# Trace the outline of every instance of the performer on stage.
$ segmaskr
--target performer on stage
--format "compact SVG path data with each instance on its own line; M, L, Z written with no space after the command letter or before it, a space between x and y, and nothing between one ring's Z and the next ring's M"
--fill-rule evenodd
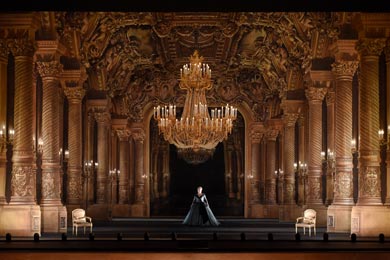
M218 221L215 217L209 206L206 196L202 191L203 188L200 185L197 189L197 193L194 197L191 207L188 213L183 222L183 224L193 226L199 226L208 225L217 226L221 224Z

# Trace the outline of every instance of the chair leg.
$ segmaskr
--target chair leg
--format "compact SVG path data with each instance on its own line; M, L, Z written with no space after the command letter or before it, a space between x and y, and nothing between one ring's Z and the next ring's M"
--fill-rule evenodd
M311 236L311 227L308 227L309 231L309 236Z
M90 233L92 233L92 229L93 225L91 223L90 229Z
M75 233L77 237L77 235L78 227L76 225L75 229Z
M316 227L314 225L314 234L316 237Z
M86 226L84 226L84 236L86 232Z
M304 234L305 236L305 227L303 227Z
M295 226L296 233L298 233L297 228L297 226Z

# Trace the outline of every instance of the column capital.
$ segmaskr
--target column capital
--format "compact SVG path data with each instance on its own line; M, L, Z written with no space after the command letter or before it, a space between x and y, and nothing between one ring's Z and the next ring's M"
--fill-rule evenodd
M297 120L299 116L299 114L297 113L285 113L283 116L283 122L286 128L287 127L294 127Z
M260 143L261 140L264 134L263 131L261 131L257 129L252 129L250 133L250 138L251 136L252 143Z
M390 39L388 39L387 41L387 45L384 47L384 52L387 64L389 61L390 63Z
M7 45L9 49L15 57L20 56L26 56L31 57L34 55L36 48L36 47L33 41L26 39L10 39L8 40L7 41Z
M84 96L86 91L84 88L80 87L64 87L64 93L68 100L73 103L80 103Z
M143 143L143 142L146 136L145 133L146 132L142 129L131 129L131 135L135 141L142 143Z
M342 79L345 78L349 80L352 80L352 78L356 71L358 67L358 61L351 61L339 60L341 61L336 61L336 62L332 64L332 71L335 75L337 80L338 79Z
M7 43L5 39L0 39L0 62L3 61L7 61L9 52L9 47L8 49Z
M61 65L58 61L53 60L53 61L36 61L37 69L42 78L57 78L59 77L61 72L62 72L62 63Z
M327 92L327 88L326 88L309 87L305 90L305 94L309 102L316 101L322 101L325 96L326 92Z
M85 68L81 68L83 69L75 70L64 70L61 74L61 83L62 83L64 87L70 87L68 88L77 87L82 87L83 84L88 77L87 72L86 74Z
M94 113L95 121L96 119L97 123L104 124L108 124L109 120L110 122L111 117L110 113L109 113L105 111L95 111Z
M362 39L361 39L357 42L356 47L357 50L361 56L379 56L381 53L386 44L386 40L381 38L370 39L368 38L364 38Z
M118 129L116 130L119 140L122 141L128 141L130 135L130 131L125 129Z
M265 133L265 136L268 142L268 140L271 141L276 141L276 139L279 133L279 130L275 129L267 129Z

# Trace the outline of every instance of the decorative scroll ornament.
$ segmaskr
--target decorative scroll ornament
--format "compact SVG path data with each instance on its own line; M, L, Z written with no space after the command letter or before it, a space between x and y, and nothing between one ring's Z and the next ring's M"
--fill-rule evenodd
M69 197L75 199L79 199L81 198L80 193L81 182L79 177L75 176L70 176L69 178L68 187L68 191Z
M180 72L180 88L187 91L186 99L180 121L176 117L176 105L162 106L154 107L154 119L158 121L158 125L160 132L164 135L164 139L170 143L175 145L178 149L189 149L196 153L202 150L214 150L218 143L226 139L228 135L232 132L233 122L237 116L237 108L228 105L219 109L211 109L211 116L210 116L205 94L205 91L212 88L211 74L211 70L207 64L202 63L204 57L199 57L198 53L196 50L190 58L190 64L184 65ZM187 150L181 152L181 156L189 154ZM186 161L191 162L191 158L187 158ZM202 155L210 154L206 152Z
M372 39L364 38L366 39L362 39L356 43L356 48L361 55L364 56L379 56L381 53L386 44L386 40L384 39Z
M318 178L308 178L308 188L309 188L308 192L308 196L313 200L320 200L321 198L321 186L320 179Z
M60 194L56 192L57 188L56 190L55 180L53 176L54 173L47 173L43 176L42 181L42 197L45 199L50 199L59 198Z
M37 69L42 78L51 77L59 77L63 67L58 61L53 61L47 62L37 61Z

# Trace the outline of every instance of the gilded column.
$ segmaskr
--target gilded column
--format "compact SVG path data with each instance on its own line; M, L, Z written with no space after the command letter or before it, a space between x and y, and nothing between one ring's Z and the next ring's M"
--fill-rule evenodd
M120 172L119 179L119 204L127 204L129 201L129 176L128 167L129 169L128 160L128 142L130 133L126 130L117 130L117 132L119 139L119 150L120 148L119 155L119 168Z
M289 113L284 115L284 153L284 177L283 194L284 192L283 201L284 204L294 204L295 184L294 160L295 146L295 124L299 115L294 113Z
M260 203L260 169L261 165L260 158L260 142L262 138L263 133L257 130L252 130L251 133L251 158L252 172L250 177L251 181L250 180L251 190L251 199L252 203Z
M58 118L59 114L59 97L58 93L59 89L59 76L62 70L62 65L57 61L51 61L49 62L37 62L37 67L42 79L43 85L42 125L43 152L42 157L42 188L41 193L42 197L41 201L41 205L61 205L61 177L60 154L59 155L60 148L59 131L60 131Z
M360 55L361 74L359 90L360 98L359 108L360 112L359 119L360 126L359 165L359 192L358 205L381 205L381 182L380 165L379 142L378 132L379 128L379 56L382 50L385 45L385 41L381 39L361 39L357 45L357 49Z
M8 52L8 48L6 48L4 41L0 41L0 130L3 131L3 135L6 136L6 129L3 129L7 122L7 72ZM6 193L6 154L7 150L5 141L4 143L0 139L0 204L6 204L6 199L5 195Z
M335 132L335 145L336 167L333 204L337 205L353 205L353 177L352 170L353 166L351 149L352 131L352 80L358 65L358 61L338 61L332 65L336 81L336 97Z
M85 90L80 86L75 87L65 87L64 92L67 98L69 106L68 111L68 146L69 154L67 174L67 204L80 205L81 201L82 193L81 195L82 188L81 184L82 170L82 135L79 133L82 133L82 112L81 103L83 98L85 94Z
M330 151L334 152L335 150L335 92L331 89L329 89L327 95L326 93L327 116L327 147ZM332 203L334 195L334 173L331 167L327 167L326 176L326 204L329 205ZM337 156L337 151L336 154Z
M11 199L10 203L15 204L36 204L36 167L34 163L33 141L34 127L33 121L34 115L33 84L33 60L34 48L32 42L26 41L16 41L11 49L15 57L15 76L14 125L15 132L13 146L13 155L12 160L13 162L11 184Z
M307 200L307 204L315 204L319 205L323 204L322 199L322 162L321 158L322 144L322 101L325 96L327 89L325 88L312 87L308 87L305 92L307 98L309 103L309 134L308 141L309 145L308 158L308 183Z
M108 202L107 194L108 182L109 163L108 148L109 150L108 143L108 129L109 123L111 118L109 113L105 111L95 112L95 118L97 122L97 160L98 164L97 171L96 188L97 192L96 196L97 196L96 200L97 204L104 204Z
M387 45L384 50L386 57L386 91L387 95L386 99L387 105L386 103L387 113L387 121L388 129L387 127L388 143L387 152L386 163L387 167L386 182L386 198L385 203L386 205L390 205L390 40L387 40Z
M138 204L144 204L145 188L145 183L146 175L144 171L144 144L145 134L143 130L142 129L139 129L132 131L132 136L134 140L135 144L134 143L135 161L135 203Z
M276 179L275 173L276 151L276 139L278 135L278 131L273 129L271 129L266 131L265 135L266 141L267 156L266 165L265 188L265 204L273 205L276 204Z

